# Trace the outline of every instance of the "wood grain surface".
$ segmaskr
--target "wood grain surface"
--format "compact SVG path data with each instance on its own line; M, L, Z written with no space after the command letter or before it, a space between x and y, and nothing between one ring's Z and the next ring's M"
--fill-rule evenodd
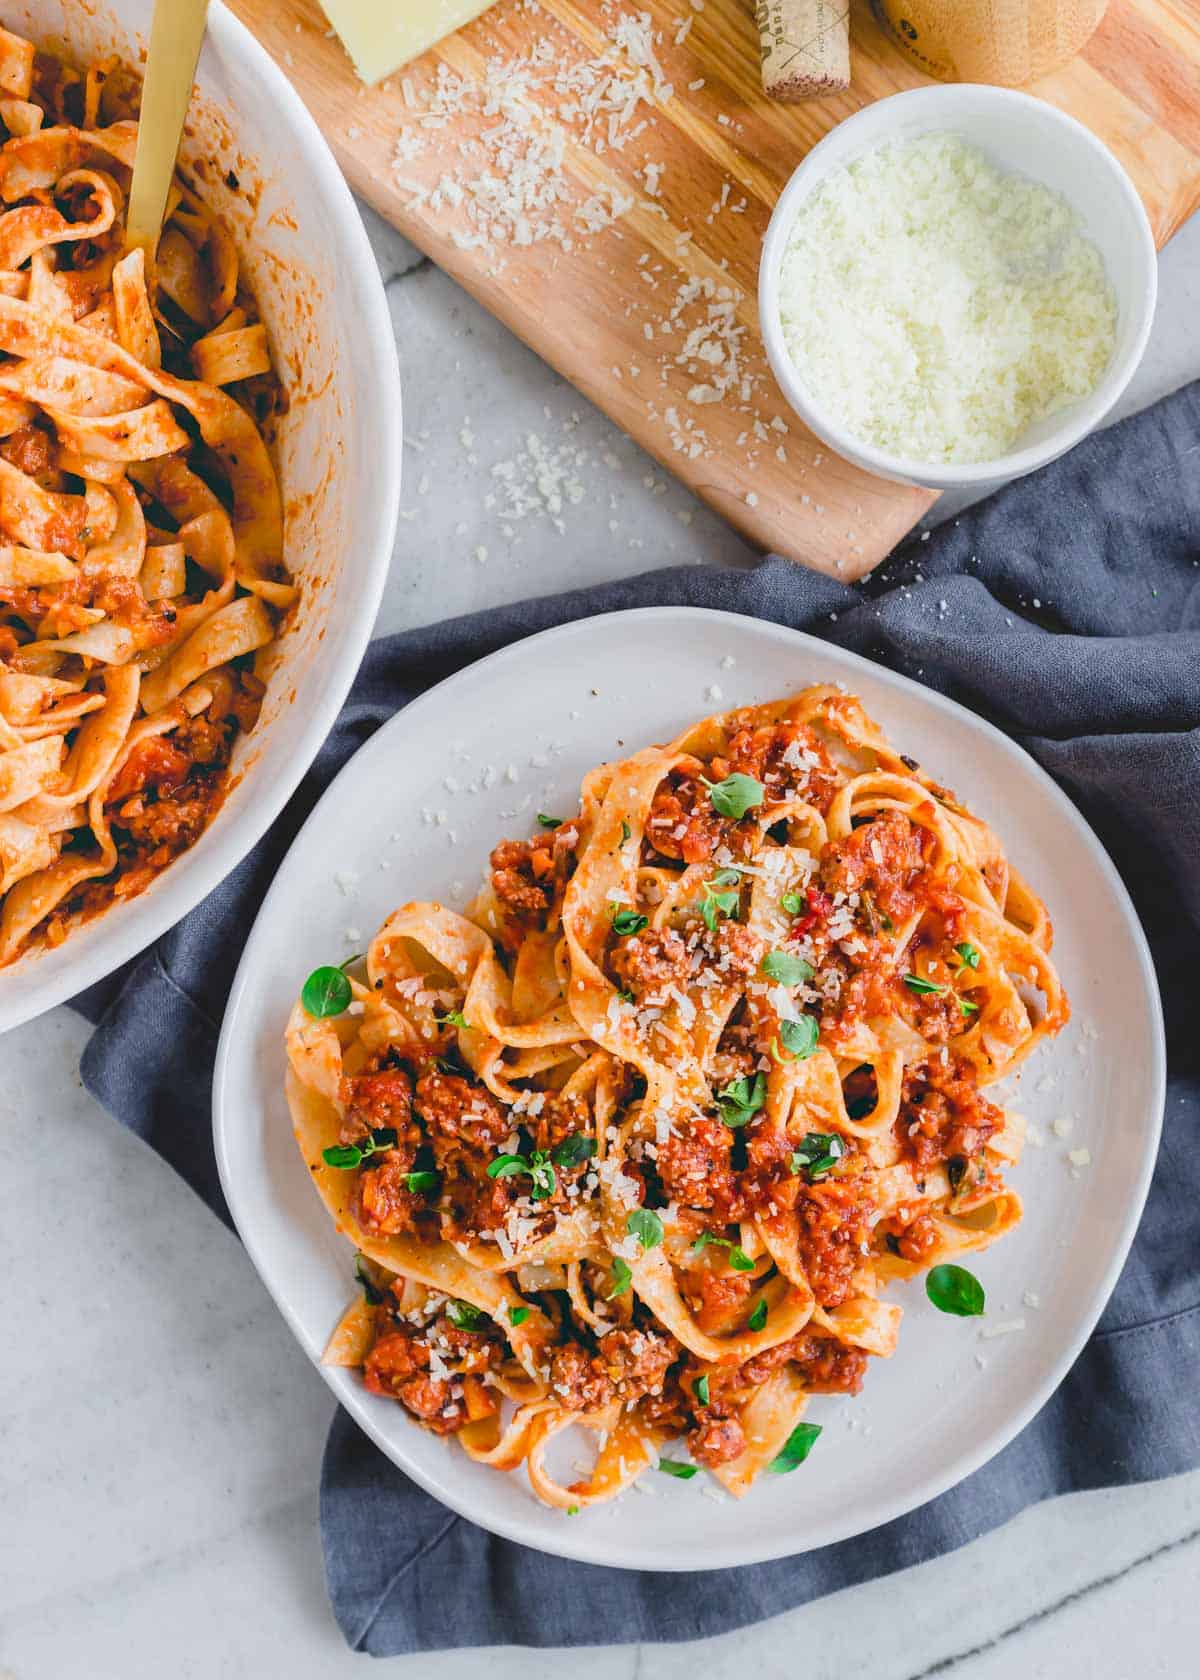
M876 480L826 451L790 412L767 368L758 333L755 293L759 247L772 206L796 163L832 126L864 104L926 80L886 40L862 0L852 6L852 84L849 92L800 105L773 104L761 94L758 35L749 0L507 0L374 89L363 89L315 0L231 0L232 6L282 66L308 105L355 190L751 541L848 580L864 574L892 548L932 503L933 494ZM645 11L653 18L655 58L672 93L641 104L624 144L606 144L604 125L593 126L589 142L569 123L561 173L570 199L554 211L574 232L567 240L476 243L468 206L434 190L445 175L477 177L494 169L485 139L498 118L471 108L431 118L427 104L441 63L470 86L492 72L493 85L506 86L532 52L561 65L593 62L607 51L619 16ZM1190 0L1112 0L1100 28L1079 57L1031 90L1088 124L1120 157L1143 195L1160 246L1200 202L1200 5ZM626 209L590 234L575 212L587 200ZM563 106L544 71L530 97L552 123ZM704 355L720 351L718 401ZM646 163L663 165L656 195L648 189Z

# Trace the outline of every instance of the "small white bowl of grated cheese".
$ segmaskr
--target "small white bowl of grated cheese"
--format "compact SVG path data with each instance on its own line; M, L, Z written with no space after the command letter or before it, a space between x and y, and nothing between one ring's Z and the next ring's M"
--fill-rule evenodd
M1127 386L1147 344L1157 293L1157 256L1148 220L1135 187L1112 153L1081 124L1037 98L1007 89L961 83L921 88L870 105L832 131L799 165L778 201L765 237L759 277L759 318L769 361L786 398L811 430L840 455L884 478L938 488L983 487L1025 474L1065 452L1097 426Z

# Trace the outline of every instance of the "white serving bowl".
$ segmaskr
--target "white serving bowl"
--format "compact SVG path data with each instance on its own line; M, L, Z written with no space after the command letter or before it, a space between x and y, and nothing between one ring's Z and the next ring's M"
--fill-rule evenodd
M1157 295L1157 255L1145 208L1127 173L1107 147L1079 122L1038 98L1013 90L974 84L926 86L870 104L835 128L798 166L778 200L765 237L759 271L760 326L769 362L787 400L809 429L842 457L885 479L941 489L991 487L1034 470L1065 452L1095 428L1121 396L1145 351ZM1035 179L1060 194L1079 215L1084 233L1100 251L1118 305L1116 340L1109 366L1093 393L1032 424L1009 452L988 461L946 465L892 455L853 435L834 414L810 395L784 341L778 287L782 260L800 204L826 177L886 143L911 141L932 131L954 132L981 150L999 167Z
M355 204L321 135L287 80L245 28L220 4L213 3L182 152L185 170L195 172L204 200L227 220L235 236L247 282L256 296L291 405L279 427L275 452L285 504L285 560L302 596L279 643L260 721L236 746L227 797L207 831L140 896L106 911L55 950L30 953L0 972L0 1030L11 1028L74 995L149 945L214 889L253 847L299 783L336 718L366 647L387 574L398 512L402 439L398 366L383 286ZM5 7L4 26L79 62L113 51L137 64L149 32L153 0L119 0L85 7L76 0L13 0Z

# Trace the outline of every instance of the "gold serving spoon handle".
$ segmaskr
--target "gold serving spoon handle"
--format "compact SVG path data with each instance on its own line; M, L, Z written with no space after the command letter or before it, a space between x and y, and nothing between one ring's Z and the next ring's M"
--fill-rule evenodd
M156 251L205 28L208 0L156 0L143 88L136 152L129 198L126 229L126 249L142 248L149 269Z

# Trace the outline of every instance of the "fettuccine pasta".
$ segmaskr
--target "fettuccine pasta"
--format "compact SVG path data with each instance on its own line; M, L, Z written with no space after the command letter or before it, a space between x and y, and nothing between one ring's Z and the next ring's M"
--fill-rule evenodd
M802 1420L812 1394L857 1393L869 1360L894 1353L902 1311L890 1284L941 1268L948 1290L977 1282L958 1264L1015 1226L1022 1206L1004 1178L1021 1153L1022 1123L983 1094L1066 1022L1068 1005L1050 958L1051 922L989 828L888 740L853 696L817 686L792 699L707 718L670 743L597 768L583 782L578 812L495 849L485 886L465 915L428 901L397 909L358 962L312 974L287 1024L288 1097L303 1158L338 1227L356 1245L362 1291L333 1335L327 1355L480 1461L504 1470L523 1464L539 1498L569 1511L615 1497L651 1464L688 1477L702 1466L739 1497L766 1468L792 1469L820 1431ZM595 1459L565 1480L554 1464L553 1439L574 1423L592 1433Z
M280 403L263 325L239 280L237 253L226 229L177 177L152 273L139 250L124 250L125 209L137 137L138 81L114 59L77 71L0 29L0 587L0 964L11 961L34 938L57 945L80 918L138 891L200 834L219 803L234 737L256 720L264 687L253 666L296 593L283 572L281 503L276 475L260 428Z

